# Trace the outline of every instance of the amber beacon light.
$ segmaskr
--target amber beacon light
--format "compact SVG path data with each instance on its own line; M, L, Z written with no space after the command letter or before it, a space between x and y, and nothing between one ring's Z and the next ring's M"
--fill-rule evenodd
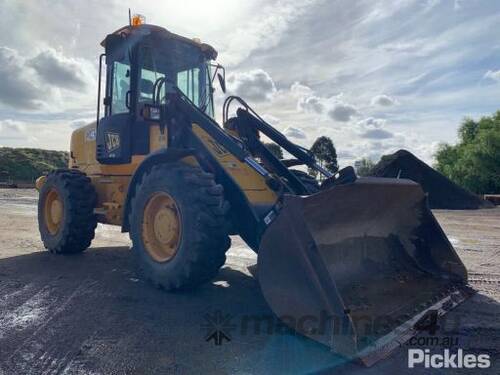
M132 16L131 20L131 24L134 28L135 27L145 24L145 18L144 16L139 14L136 14Z

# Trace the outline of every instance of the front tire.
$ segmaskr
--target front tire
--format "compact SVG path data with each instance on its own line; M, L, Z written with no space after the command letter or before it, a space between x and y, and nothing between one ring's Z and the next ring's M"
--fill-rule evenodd
M151 171L145 174L131 202L130 225L130 235L133 245L133 250L142 274L154 284L167 290L192 288L213 278L225 262L225 253L231 244L225 219L230 206L224 199L222 186L215 183L212 174L206 173L199 168L180 163L155 165Z
M90 246L91 242L94 237L97 220L93 211L96 203L96 194L89 178L83 173L77 170L61 169L48 174L45 182L40 190L38 205L38 217L39 229L44 246L51 252L59 254L69 254L80 253Z

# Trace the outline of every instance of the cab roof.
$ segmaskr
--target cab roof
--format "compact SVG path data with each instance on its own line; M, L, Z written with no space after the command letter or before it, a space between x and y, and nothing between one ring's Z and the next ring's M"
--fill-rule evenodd
M165 38L178 40L192 45L197 47L208 57L214 61L217 57L218 53L210 44L202 43L196 39L192 39L173 33L162 27L155 25L144 24L137 26L133 26L127 25L108 35L120 35L126 38L133 35L143 36L154 35ZM101 43L101 47L106 47L106 43L107 37Z

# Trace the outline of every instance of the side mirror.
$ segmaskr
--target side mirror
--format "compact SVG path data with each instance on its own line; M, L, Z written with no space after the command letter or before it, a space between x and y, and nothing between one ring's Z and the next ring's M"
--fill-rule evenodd
M220 86L224 94L226 93L226 86L225 79L219 72L217 75Z

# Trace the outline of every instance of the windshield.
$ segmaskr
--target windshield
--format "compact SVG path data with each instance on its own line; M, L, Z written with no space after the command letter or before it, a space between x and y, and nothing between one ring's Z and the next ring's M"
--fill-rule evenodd
M209 63L202 53L197 47L184 42L173 40L162 40L161 42L155 43L155 47L147 46L143 46L142 57L142 62L139 80L139 102L151 102L153 99L154 83L160 78L164 78L176 84L179 89L199 108L205 112L209 116L213 117L213 108L210 67Z

